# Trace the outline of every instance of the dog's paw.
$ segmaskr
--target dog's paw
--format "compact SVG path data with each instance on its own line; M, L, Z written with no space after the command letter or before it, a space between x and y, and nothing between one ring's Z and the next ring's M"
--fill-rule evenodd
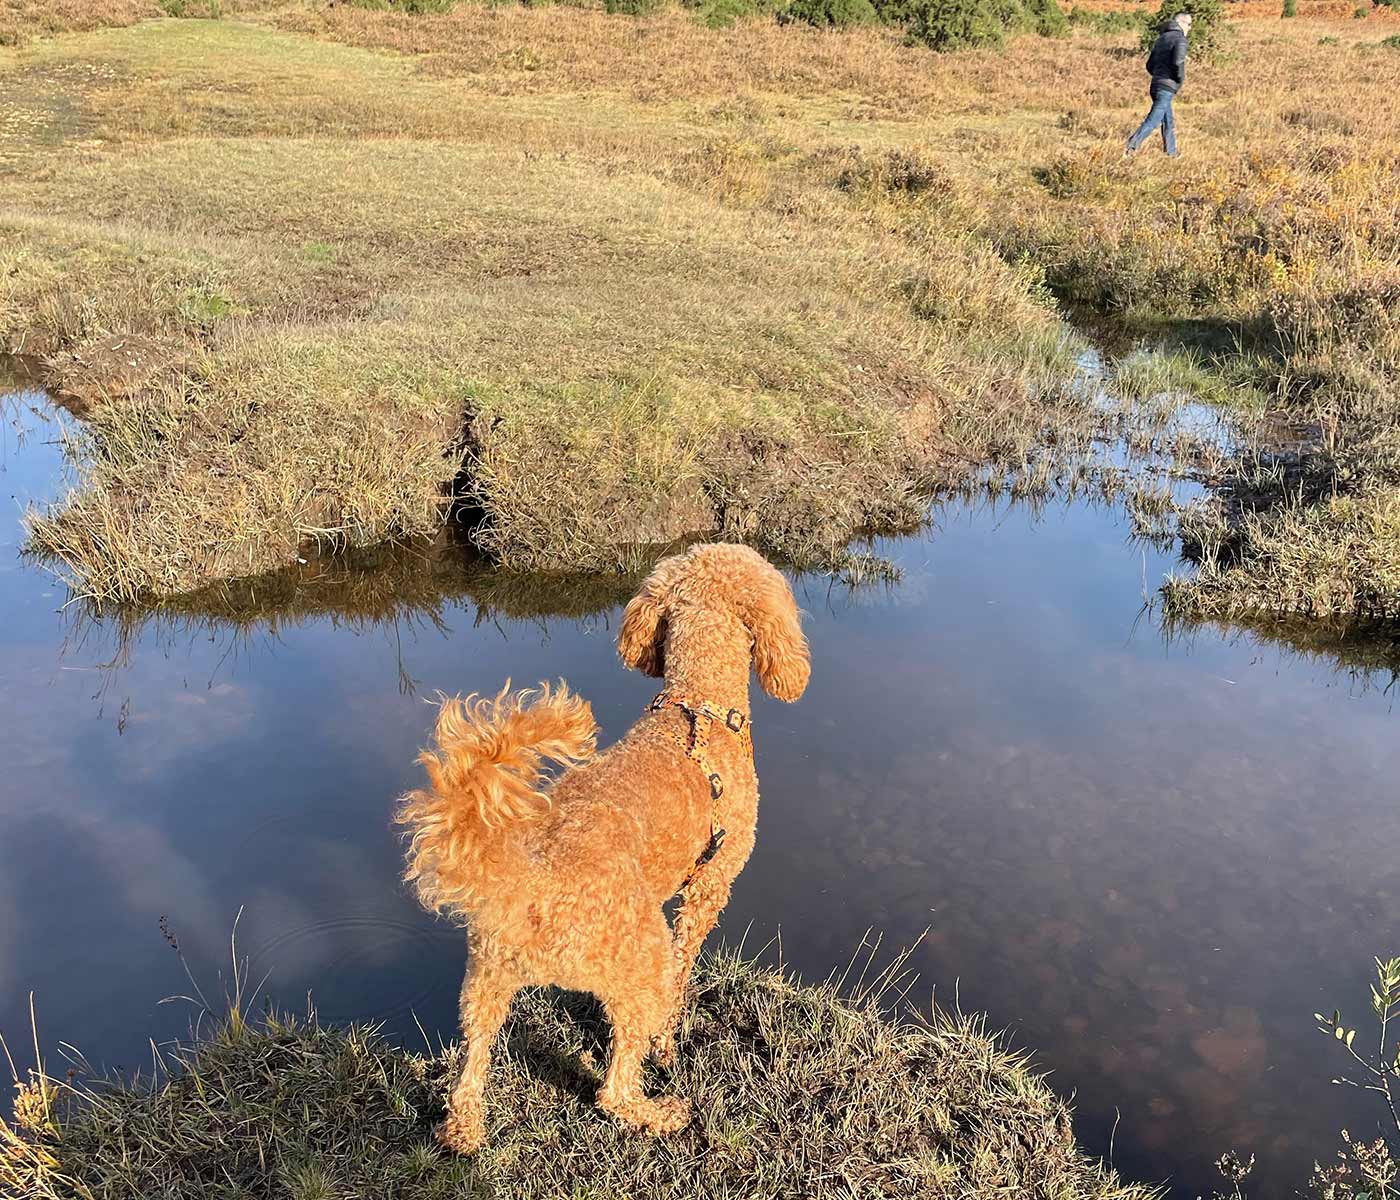
M677 1097L662 1097L646 1102L651 1109L644 1127L654 1134L664 1135L675 1132L685 1127L690 1122L692 1115L692 1106L688 1100Z
M674 1097L662 1097L655 1099L640 1099L613 1110L616 1116L626 1124L654 1135L672 1134L687 1125L691 1118L691 1106L689 1101Z
M650 1048L650 1054L653 1061L658 1065L664 1068L669 1068L674 1065L676 1058L676 1044L674 1032L652 1036Z
M459 1155L469 1155L478 1150L485 1142L486 1134L484 1119L480 1115L472 1116L450 1113L448 1117L435 1129L436 1140L445 1148Z

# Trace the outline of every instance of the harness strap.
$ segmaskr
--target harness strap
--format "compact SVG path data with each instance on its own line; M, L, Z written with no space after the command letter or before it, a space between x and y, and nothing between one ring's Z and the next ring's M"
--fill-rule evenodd
M668 707L678 708L688 717L690 728L686 744L686 755L699 766L709 783L712 803L710 838L680 886L679 893L684 894L701 869L713 859L722 845L726 832L719 820L719 805L724 793L724 784L721 774L713 768L707 754L711 733L716 723L739 736L747 752L752 756L752 744L749 718L737 709L721 710L705 702L679 697L664 691L654 698L647 711L656 712Z

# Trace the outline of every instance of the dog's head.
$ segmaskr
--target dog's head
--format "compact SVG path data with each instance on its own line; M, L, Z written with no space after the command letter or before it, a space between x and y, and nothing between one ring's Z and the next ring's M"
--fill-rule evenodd
M804 692L810 673L810 658L793 594L784 576L758 553L743 545L703 544L659 562L625 610L619 638L619 653L627 666L657 677L664 675L668 629L689 611L702 610L712 618L733 623L736 635L745 630L752 644L752 662L765 692L784 701L794 701Z

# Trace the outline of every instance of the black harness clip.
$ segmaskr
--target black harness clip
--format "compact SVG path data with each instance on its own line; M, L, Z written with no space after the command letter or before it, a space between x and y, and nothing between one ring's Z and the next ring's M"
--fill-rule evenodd
M705 866L713 859L720 849L727 832L721 827L716 827L712 832L710 840L708 844L697 861L696 867Z

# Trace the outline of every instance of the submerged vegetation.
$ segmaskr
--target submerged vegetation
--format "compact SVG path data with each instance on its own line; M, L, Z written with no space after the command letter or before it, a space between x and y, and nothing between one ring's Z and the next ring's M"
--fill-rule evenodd
M31 1075L20 1089L13 1127L0 1125L0 1186L35 1200L120 1197L328 1196L475 1197L643 1196L667 1197L917 1195L927 1197L1057 1196L1069 1200L1149 1200L1153 1191L1123 1183L1076 1146L1068 1110L1018 1055L1007 1052L978 1020L937 1009L896 1023L878 1007L886 988L908 986L889 971L841 997L835 985L812 988L728 954L703 962L684 1021L676 1069L651 1083L692 1098L697 1116L688 1129L659 1140L622 1130L591 1104L606 1051L606 1019L590 999L551 991L525 993L503 1032L508 1052L494 1056L487 1096L488 1146L470 1159L446 1155L431 1138L458 1052L416 1054L391 1046L370 1028L325 1028L314 1017L247 1020L239 1012L195 1045L168 1052L155 1079L93 1083Z

